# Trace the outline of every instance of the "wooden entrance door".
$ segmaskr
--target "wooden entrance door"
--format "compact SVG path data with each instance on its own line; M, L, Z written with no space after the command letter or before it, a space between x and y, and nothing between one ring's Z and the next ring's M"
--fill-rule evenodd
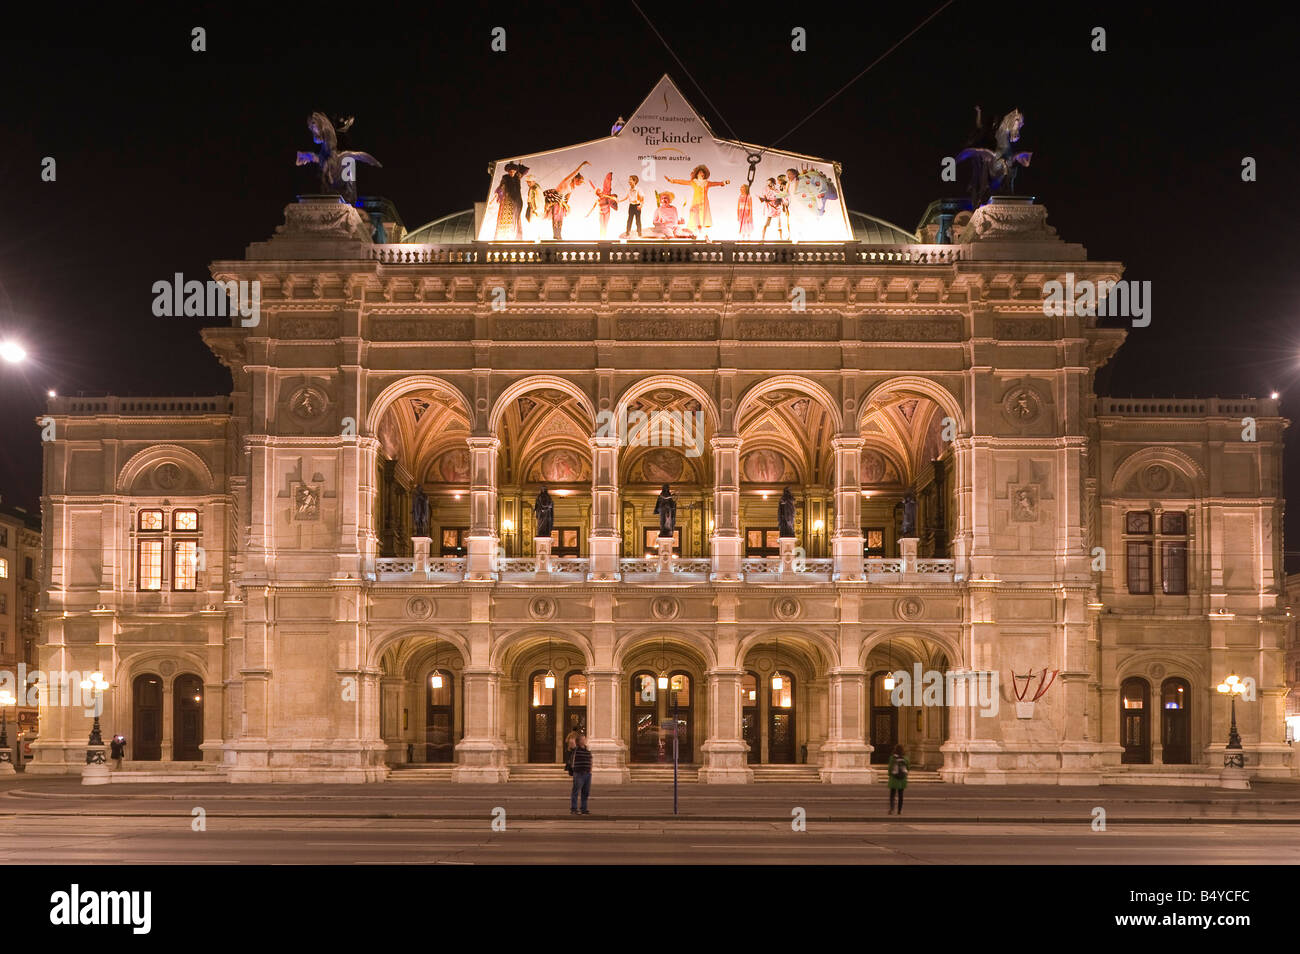
M768 763L773 764L792 764L796 763L795 750L795 730L794 687L793 676L787 671L777 671L773 673L770 684L768 714Z
M576 731L580 734L587 734L587 677L581 672L571 672L566 676L565 711L563 726L565 739L570 731Z
M1120 701L1120 717L1121 743L1124 748L1120 762L1127 764L1149 764L1151 760L1150 753L1150 689L1145 679L1134 677L1125 680L1121 686Z
M758 686L759 680L757 674L747 671L741 681L742 739L748 744L747 763L758 764L761 759L761 746L759 714Z
M133 685L133 738L128 739L127 756L133 760L161 760L162 726L162 680L158 675L143 674L135 678Z
M630 686L631 740L630 759L634 762L656 762L661 760L662 749L660 728L658 722L658 694L656 676L647 670L633 675Z
M530 680L529 739L529 763L553 763L557 760L556 749L556 725L555 688L546 688L545 681L546 673L542 670L533 674Z
M1180 678L1165 679L1162 688L1161 720L1162 724L1162 757L1165 764L1191 764L1190 713L1191 691L1187 681Z
M668 693L665 702L664 724L671 723L675 715L677 723L678 764L690 764L693 760L693 749L692 736L693 724L692 709L693 697L691 675L677 670L670 675ZM672 762L672 736L667 739L667 761Z
M870 760L871 764L887 764L898 741L898 711L889 698L889 693L884 687L885 672L874 673L871 679L870 694L872 700L870 722L870 741L873 748Z
M448 763L454 761L454 689L452 673L448 670L436 669L440 677L441 686L433 687L433 671L425 680L427 695L426 718L425 761L432 763Z
M203 740L203 682L196 674L183 674L176 677L173 688L173 759L177 761L202 761L200 746Z

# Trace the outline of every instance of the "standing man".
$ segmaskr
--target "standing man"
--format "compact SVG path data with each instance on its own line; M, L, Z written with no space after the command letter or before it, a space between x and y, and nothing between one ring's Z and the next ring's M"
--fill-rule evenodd
M572 762L573 778L571 793L571 814L590 814L587 806L590 792L593 758L587 744L587 737L583 734L578 736ZM578 806L579 793L581 796L581 811Z
M113 737L110 748L110 755L113 760L115 770L121 770L124 757L126 744L124 736L118 734Z

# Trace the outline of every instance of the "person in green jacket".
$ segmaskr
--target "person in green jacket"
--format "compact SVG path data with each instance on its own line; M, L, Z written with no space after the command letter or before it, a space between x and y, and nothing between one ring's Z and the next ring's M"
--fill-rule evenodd
M905 790L907 786L908 774L910 763L905 757L903 746L900 744L895 746L893 753L890 758L888 768L888 785L890 796L890 814L894 814L895 797L897 797L897 812L901 815Z

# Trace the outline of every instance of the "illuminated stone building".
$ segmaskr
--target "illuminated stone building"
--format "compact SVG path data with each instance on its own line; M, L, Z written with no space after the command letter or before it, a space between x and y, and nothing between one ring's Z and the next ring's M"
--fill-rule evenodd
M27 703L32 699L27 687L26 670L35 668L37 637L36 610L40 593L41 543L39 515L28 512L25 508L0 503L0 673L12 674L0 686L13 694L15 704L7 708L7 743L13 750L36 731L38 708Z
M211 269L216 280L261 282L260 318L202 331L235 382L231 395L199 399L53 398L56 439L45 446L46 580L40 661L50 670L100 669L109 681L105 728L131 737L133 759L194 763L238 781L381 780L397 769L478 782L556 774L567 729L584 726L603 782L657 777L671 758L674 725L687 779L741 783L763 775L865 783L900 741L917 769L953 782L1094 782L1219 770L1228 706L1213 688L1230 669L1256 679L1257 699L1237 705L1250 773L1289 774L1284 718L1280 417L1273 400L1121 400L1095 396L1094 376L1124 342L1125 328L1078 315L1044 315L1045 282L1119 280L1123 268L1060 238L1031 199L998 199L973 214L936 202L913 233L848 209L834 163L718 140L665 77L616 137L496 164L488 203L407 232L390 203L307 196L289 205L277 234ZM37 770L76 771L83 762L88 719L76 708L43 711ZM884 682L895 671L949 674L954 687L998 679L985 705L912 691L895 701ZM766 223L765 181L794 168L789 213ZM665 483L677 497L677 531L661 545L654 501ZM625 235L629 174L643 190L642 237ZM535 502L544 485L554 501L553 536L537 541ZM780 541L777 501L788 486L795 500L793 540ZM417 486L428 496L430 533L414 538L411 509ZM557 240L541 186L571 199ZM740 190L756 154L748 231Z

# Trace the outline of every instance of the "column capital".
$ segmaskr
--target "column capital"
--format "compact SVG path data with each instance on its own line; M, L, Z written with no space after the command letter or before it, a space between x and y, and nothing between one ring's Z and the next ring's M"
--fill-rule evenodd
M739 436L731 435L715 435L710 440L710 446L715 450L728 450L737 449L742 445L742 440Z
M494 435L472 435L466 438L467 443L470 448L496 450L500 447L500 439Z
M834 450L852 450L856 449L860 450L864 445L865 439L859 435L837 435L831 439L831 444Z

